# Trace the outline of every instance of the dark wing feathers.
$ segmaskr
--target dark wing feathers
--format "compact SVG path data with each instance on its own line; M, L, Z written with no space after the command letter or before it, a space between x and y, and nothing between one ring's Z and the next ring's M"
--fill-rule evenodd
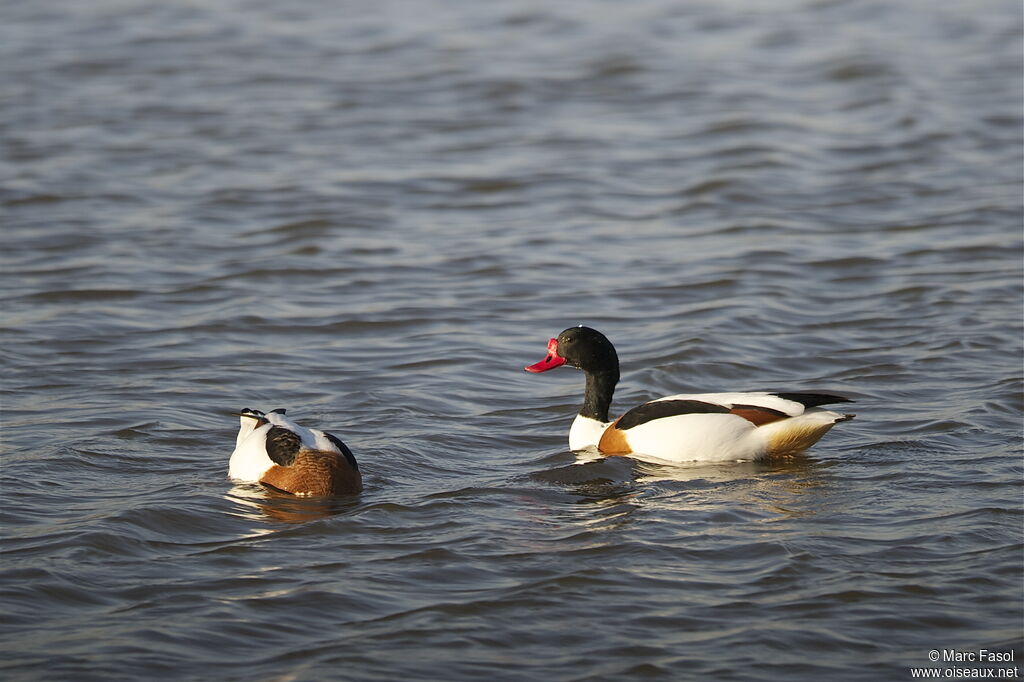
M740 416L757 425L774 422L789 417L785 412L762 406L738 404L730 406L726 406L695 400L658 400L641 405L626 412L616 423L616 427L621 430L626 430L657 419L687 414L698 414L731 413ZM789 392L771 394L783 399L799 403L809 408L832 403L854 402L847 398L830 394Z
M855 402L847 398L830 394L791 392L784 393L774 393L774 395L783 399L788 400L802 404L807 408L811 408L826 404L850 402Z
M728 413L730 408L715 404L693 400L656 400L636 407L623 414L616 423L618 429L625 430L632 428L656 419L686 414L701 413Z
M268 455L272 461L281 466L290 466L294 460L296 455L301 447L301 440L298 435L288 429L277 426L272 426L266 436L265 446Z
M333 434L329 433L325 433L325 435L341 452L345 458L346 458L353 469L358 470L358 464L353 454L346 444Z

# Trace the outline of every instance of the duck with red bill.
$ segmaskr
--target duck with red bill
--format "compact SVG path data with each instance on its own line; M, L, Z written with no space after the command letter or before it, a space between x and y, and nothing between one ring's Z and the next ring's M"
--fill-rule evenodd
M558 355L558 340L555 338L551 338L547 346L548 354L543 360L528 366L524 368L527 372L538 373L550 370L556 368L565 364L566 360Z

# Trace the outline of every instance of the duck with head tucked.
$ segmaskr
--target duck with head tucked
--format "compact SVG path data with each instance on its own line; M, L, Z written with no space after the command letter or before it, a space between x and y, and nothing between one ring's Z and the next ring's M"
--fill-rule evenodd
M239 412L240 426L236 439L236 446L229 460L229 478L240 482L259 483L269 488L299 496L326 496L356 493L362 491L362 479L358 464L350 449L335 435L299 425L285 416L285 409L276 409L269 412L246 408Z

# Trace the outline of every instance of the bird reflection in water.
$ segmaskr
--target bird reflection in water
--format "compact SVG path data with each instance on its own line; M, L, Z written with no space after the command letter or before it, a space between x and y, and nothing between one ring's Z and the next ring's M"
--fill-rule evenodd
M750 502L750 509L760 508L766 514L764 521L815 515L822 507L828 506L827 493L830 481L830 463L802 454L761 461L672 463L650 459L626 458L606 458L582 451L574 453L575 463L538 472L533 478L572 490L578 497L578 503L585 508L614 509L618 517L627 516L642 506L704 511L740 501Z
M226 496L229 500L244 506L245 510L240 515L256 520L264 520L268 518L285 523L302 523L335 515L351 510L358 504L358 496L330 497L299 497L273 490L240 485L236 485Z
M701 509L722 505L726 500L733 504L738 501L748 502L751 508L759 508L768 513L763 521L775 521L791 518L812 516L829 506L828 494L831 478L829 471L831 464L803 453L781 458L757 461L707 464L669 464L646 461L635 461L637 484L671 487L682 484L688 504ZM682 503L679 494L669 497L675 505Z

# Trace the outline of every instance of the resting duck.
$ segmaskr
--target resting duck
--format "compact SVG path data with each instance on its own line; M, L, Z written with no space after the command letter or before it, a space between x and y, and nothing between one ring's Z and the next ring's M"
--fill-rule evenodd
M229 477L240 482L260 483L270 488L300 496L324 496L354 493L362 491L362 481L357 461L348 447L333 434L300 426L287 418L284 409L277 409L268 413L246 408L239 412L240 426L236 439L236 446L229 460Z
M822 404L852 402L846 398L819 393L776 393L760 392L674 395L641 404L611 422L608 412L615 387L619 379L619 361L613 345L603 334L591 328L580 326L567 329L549 341L546 358L524 369L529 372L540 373L565 365L583 370L586 378L584 404L569 430L569 446L571 450L595 449L604 455L645 456L671 462L750 460L795 454L813 445L836 423L855 417L817 408Z

